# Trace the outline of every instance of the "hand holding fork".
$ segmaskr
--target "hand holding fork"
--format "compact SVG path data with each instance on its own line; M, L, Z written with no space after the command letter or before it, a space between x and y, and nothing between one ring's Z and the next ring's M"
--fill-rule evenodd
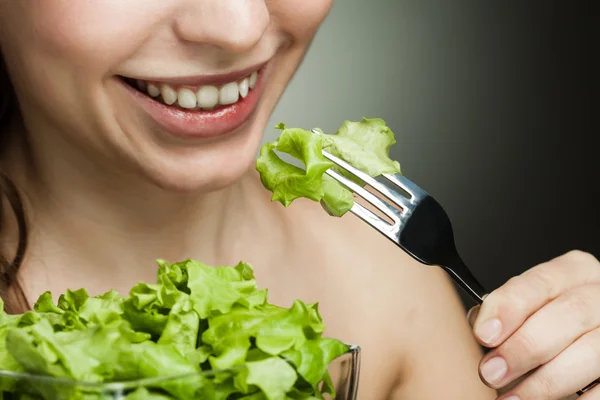
M339 167L374 188L381 195L375 195L333 169L328 170L327 174L376 208L393 222L388 222L359 203L355 203L351 212L373 227L422 264L441 266L479 305L469 312L473 318L475 335L482 345L492 349L483 359L480 365L480 375L486 384L495 389L504 387L527 373L533 372L515 387L502 396L500 400L559 400L577 391L582 400L600 399L600 380L595 379L600 375L600 263L591 254L575 251L535 267L516 277L488 295L462 261L456 249L450 220L440 204L422 189L400 174L386 174L379 179L375 179L324 150L324 156Z

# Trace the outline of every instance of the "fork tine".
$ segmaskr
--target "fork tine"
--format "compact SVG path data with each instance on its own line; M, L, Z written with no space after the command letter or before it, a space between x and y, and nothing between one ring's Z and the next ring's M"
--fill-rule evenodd
M411 208L413 205L410 200L389 188L384 184L376 180L367 174L351 165L343 160L323 150L322 153L325 157L335 164L357 177L375 189L404 210Z
M351 212L358 217L378 231L389 238L393 240L395 231L391 225L375 214L360 204L355 202L350 211Z
M412 196L412 198L418 197L422 197L427 194L426 192L403 175L397 173L395 174L383 174L383 176L396 185L408 193Z
M389 217L396 223L400 221L399 211L387 203L357 184L336 171L330 169L325 172L331 177L374 206Z

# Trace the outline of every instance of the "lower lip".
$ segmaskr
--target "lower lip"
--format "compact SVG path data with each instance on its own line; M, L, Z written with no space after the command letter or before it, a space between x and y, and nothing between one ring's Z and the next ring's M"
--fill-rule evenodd
M124 82L122 84L151 119L152 119L168 133L176 137L187 139L208 139L227 135L241 126L251 118L260 98L265 67L258 72L257 82L254 88L250 90L245 98L241 98L234 104L223 106L211 111L187 110L164 104L137 90Z

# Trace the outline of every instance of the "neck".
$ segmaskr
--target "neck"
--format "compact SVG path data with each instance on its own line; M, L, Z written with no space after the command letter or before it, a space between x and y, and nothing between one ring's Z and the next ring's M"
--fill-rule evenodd
M64 143L47 147L31 144L20 147L21 153L12 163L11 173L16 179L27 200L27 210L31 228L31 243L23 273L25 290L33 296L48 288L57 291L79 287L90 287L89 282L94 282L94 291L102 291L114 288L122 292L140 280L153 281L156 269L155 260L159 258L176 261L192 258L214 265L235 264L242 258L250 262L262 263L262 252L251 254L258 239L268 240L271 245L282 238L272 237L278 230L273 228L280 220L269 208L268 195L252 171L230 186L213 192L179 192L167 190L133 174L127 175L115 169L101 167ZM60 277L60 285L55 283L56 277ZM255 255L260 259L247 260Z

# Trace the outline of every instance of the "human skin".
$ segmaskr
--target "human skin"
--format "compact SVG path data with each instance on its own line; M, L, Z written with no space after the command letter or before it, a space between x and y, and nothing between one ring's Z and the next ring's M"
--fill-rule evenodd
M260 286L269 288L272 302L288 305L296 298L318 302L328 327L326 334L363 347L363 362L360 399L493 399L497 394L482 383L477 372L481 354L452 285L441 270L421 266L353 218L330 218L316 204L300 200L287 210L271 202L252 167L267 121L332 5L330 0L221 0L217 2L206 0L95 0L76 2L65 0L0 0L0 46L19 100L22 119L13 125L1 164L24 194L31 226L30 246L19 278L30 301L47 289L58 293L70 288L85 287L96 294L113 288L123 292L138 281L154 279L156 257L174 261L192 257L213 265L233 264L242 259L254 265ZM262 79L257 100L241 119L235 105L223 107L225 117L198 118L176 104L169 106L143 97L122 81L121 77L190 88L258 65ZM177 108L178 118L189 120L195 134L186 136L163 121L166 107ZM5 248L13 242L9 229L2 233ZM205 135L231 125L236 127L219 135ZM162 111L156 116L148 112L148 103Z

